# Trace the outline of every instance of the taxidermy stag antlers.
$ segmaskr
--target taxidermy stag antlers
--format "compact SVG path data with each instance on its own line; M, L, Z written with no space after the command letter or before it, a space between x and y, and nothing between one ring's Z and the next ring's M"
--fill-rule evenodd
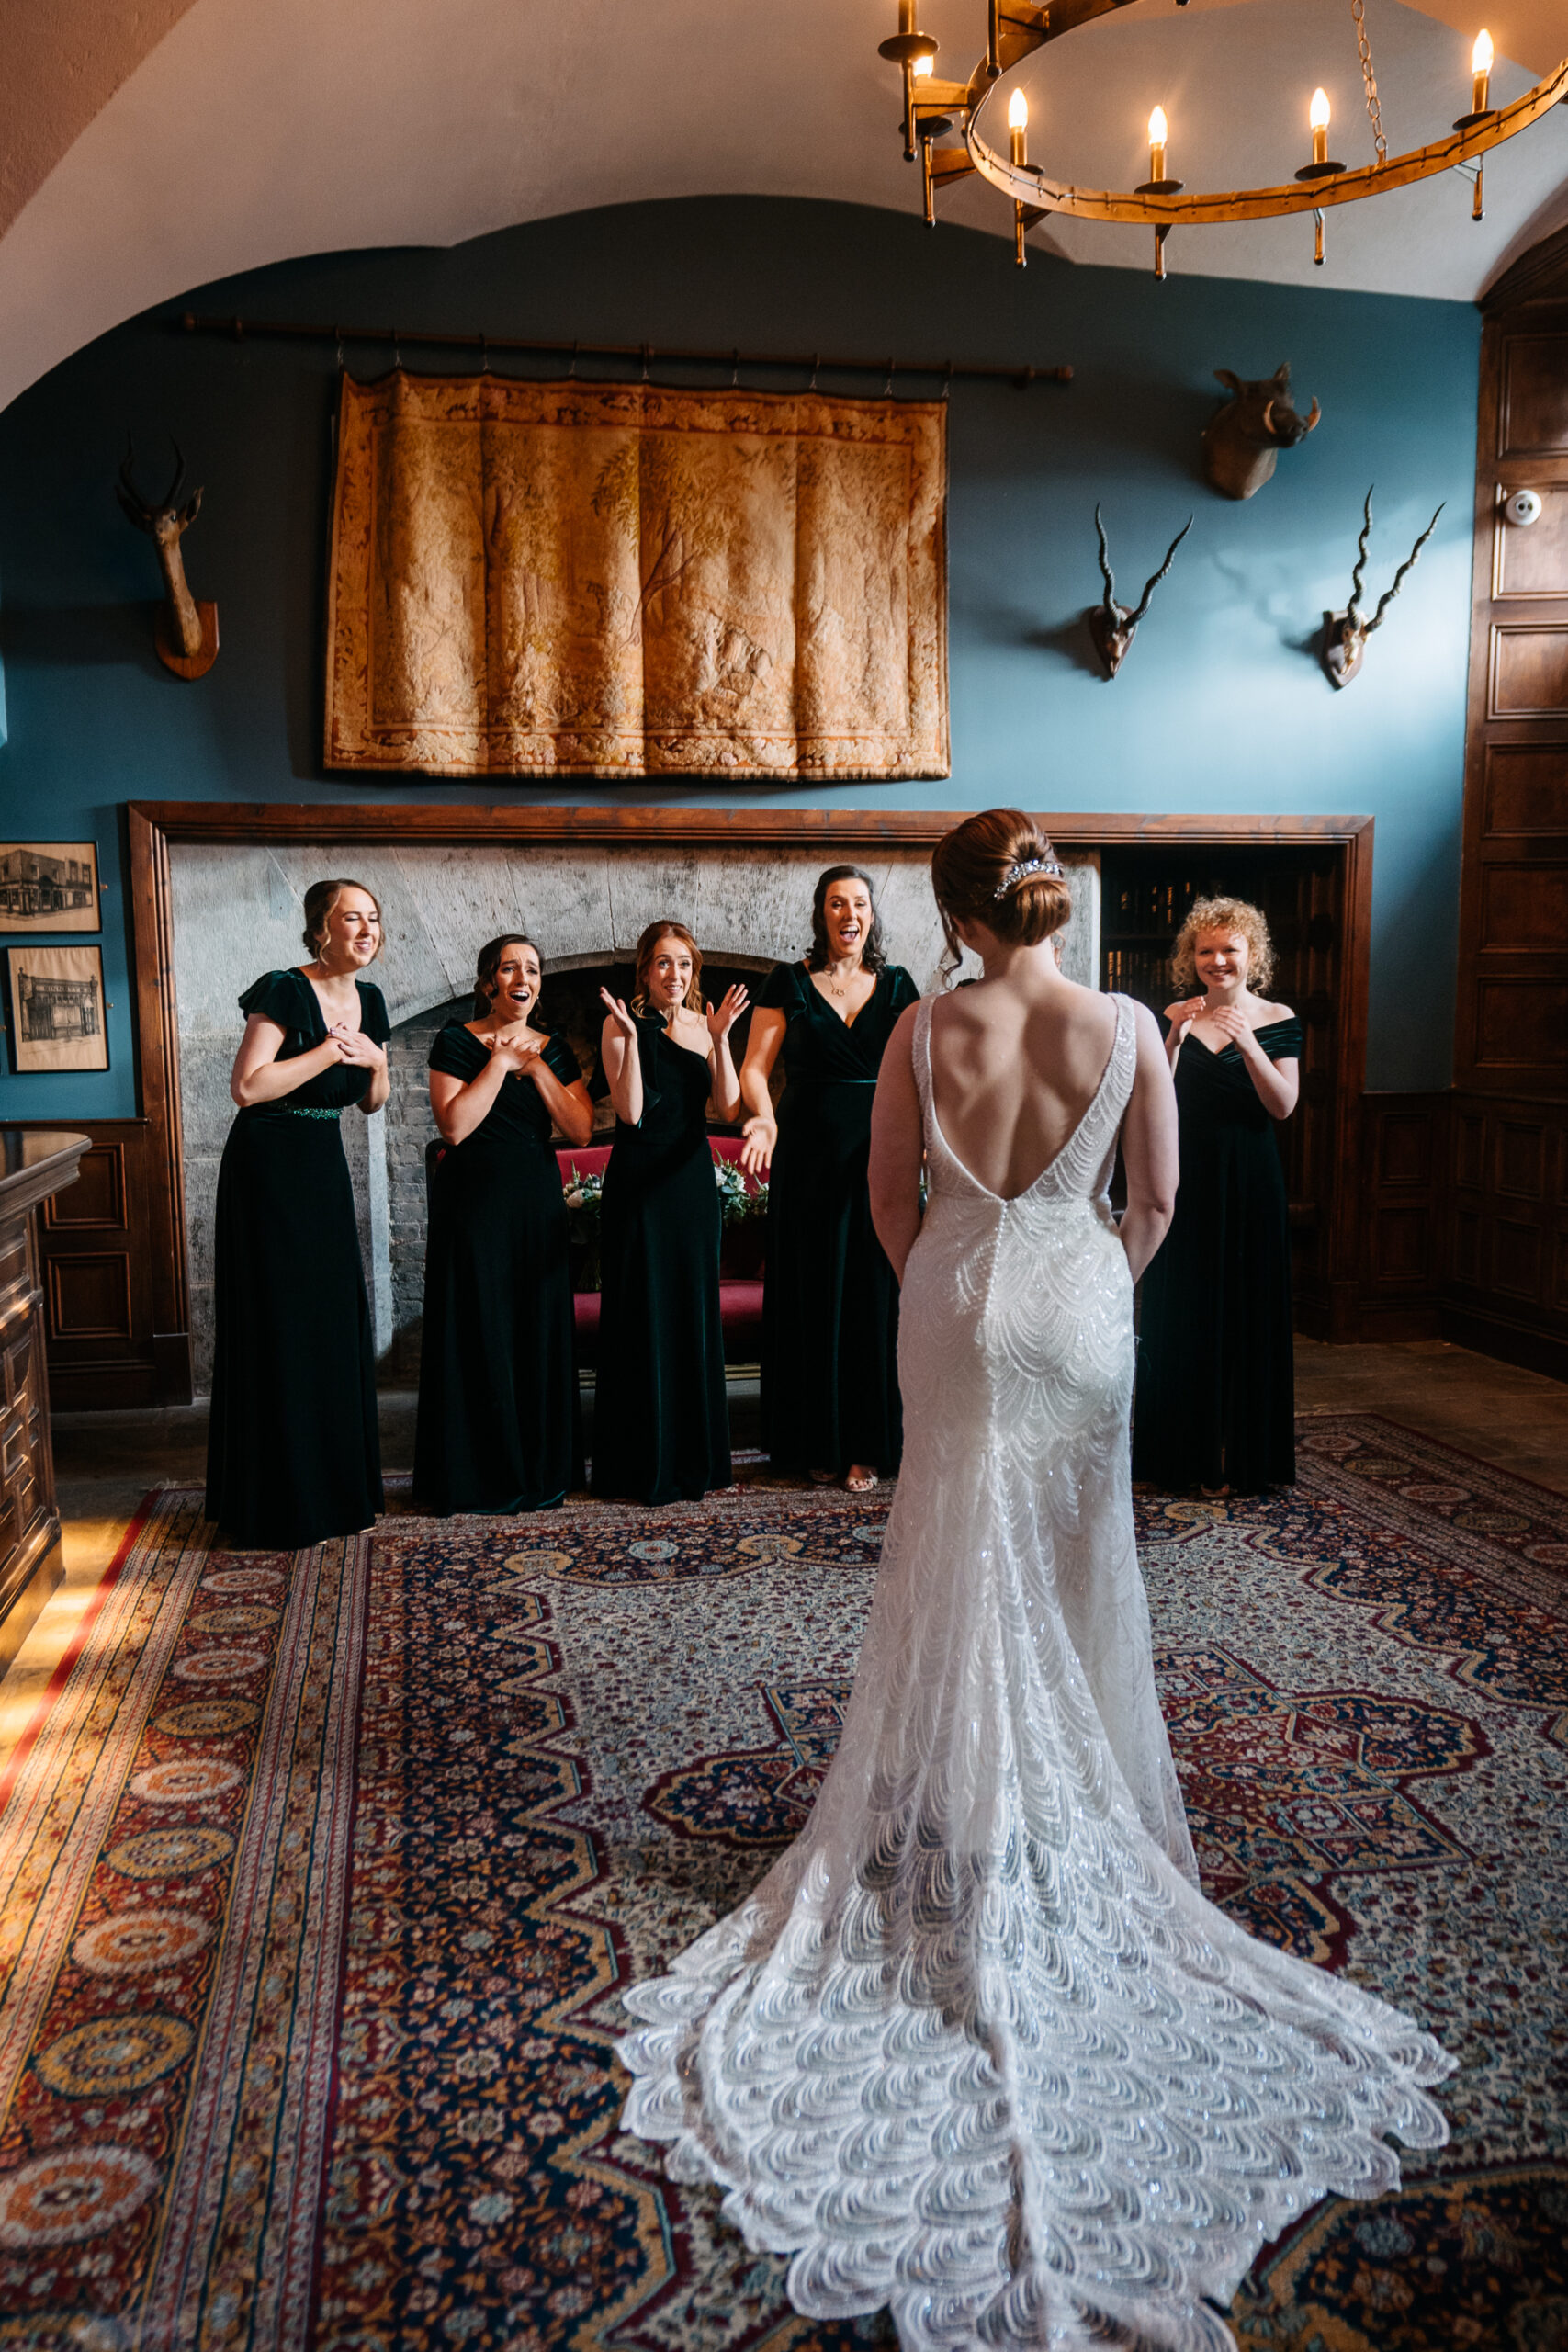
M1132 610L1115 603L1114 580L1109 559L1108 544L1098 503L1094 514L1099 541L1099 560L1106 588L1102 606L1089 608L1086 615L1093 641L1110 678L1113 678L1129 650L1138 623L1146 616L1154 591L1171 570L1176 550L1192 526L1192 515L1173 541L1160 568L1147 582L1137 607Z
M200 487L181 505L186 469L178 444L174 444L176 469L161 505L150 506L139 493L133 479L134 451L130 438L116 492L127 518L153 539L167 600L156 622L155 643L159 657L173 673L187 679L197 678L212 666L219 650L217 608L213 603L196 604L186 581L181 539L199 512L204 489Z
M1343 613L1324 612L1325 638L1322 651L1323 664L1331 682L1337 689L1348 684L1360 667L1368 636L1380 626L1432 532L1444 506L1439 504L1425 531L1418 537L1408 558L1397 570L1392 587L1382 596L1370 621L1362 618L1359 607L1372 516L1372 485L1367 493L1348 606Z
M1249 499L1274 475L1279 450L1293 447L1316 427L1322 413L1315 397L1305 418L1294 412L1290 398L1291 367L1283 362L1271 379L1243 381L1228 369L1215 369L1215 379L1229 388L1234 397L1220 409L1202 434L1207 480L1220 493L1237 500Z

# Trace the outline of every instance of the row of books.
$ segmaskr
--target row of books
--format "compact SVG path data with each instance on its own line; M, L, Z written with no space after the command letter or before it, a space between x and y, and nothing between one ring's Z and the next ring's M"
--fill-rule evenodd
M1102 928L1111 933L1158 933L1173 938L1199 890L1197 881L1135 882L1107 893L1101 910Z
M1172 988L1168 950L1153 944L1134 947L1107 947L1104 952L1104 988L1109 991L1128 995L1160 1010L1171 999Z

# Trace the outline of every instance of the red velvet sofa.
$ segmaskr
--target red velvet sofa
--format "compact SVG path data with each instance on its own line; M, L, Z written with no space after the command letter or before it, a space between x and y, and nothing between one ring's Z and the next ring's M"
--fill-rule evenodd
M720 1260L720 1306L726 1359L732 1363L758 1363L761 1347L764 1243L764 1218L758 1217L724 1227ZM579 1291L574 1299L580 1360L586 1364L596 1364L602 1296L597 1290ZM609 1159L610 1147L594 1145L579 1149L558 1148L557 1155L565 1188L574 1170L579 1175L602 1174ZM709 1147L715 1160L739 1161L741 1147L739 1136L711 1136ZM761 1187L756 1179L747 1176L747 1189L753 1193Z

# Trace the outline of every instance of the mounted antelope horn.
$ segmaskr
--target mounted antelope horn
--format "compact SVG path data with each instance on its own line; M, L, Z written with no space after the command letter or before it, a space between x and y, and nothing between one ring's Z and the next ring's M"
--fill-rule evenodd
M1146 616L1154 591L1169 571L1178 548L1192 526L1192 515L1173 541L1160 568L1146 582L1138 607L1131 610L1116 603L1113 576L1100 509L1097 503L1095 514L1100 565L1105 583L1105 595L1101 606L1089 608L1086 616L1093 641L1110 679L1114 677L1128 650L1138 623Z
M1128 623L1129 632L1146 616L1154 590L1163 582L1170 571L1176 551L1192 526L1193 516L1190 515L1187 522L1170 544L1165 560L1155 574L1146 582L1142 599L1137 608L1131 616Z
M1365 633L1369 634L1382 624L1388 608L1397 596L1408 573L1414 567L1422 549L1430 537L1446 502L1442 502L1427 527L1415 542L1410 555L1398 569L1392 585L1380 600L1371 620L1366 624Z
M186 480L185 462L178 443L173 443L176 469L161 505L151 507L137 490L134 476L134 447L128 435L127 451L119 469L116 495L129 520L153 538L166 596L156 623L155 642L159 657L175 674L191 680L205 673L216 659L218 649L217 606L209 603L196 605L186 580L180 539L199 514L204 490L199 486L183 505L178 503Z
M1359 536L1350 597L1344 613L1324 612L1325 631L1321 657L1326 674L1337 688L1343 687L1356 674L1361 663L1367 638L1382 622L1434 530L1446 502L1440 503L1426 528L1416 541L1408 558L1399 567L1390 589L1382 595L1370 622L1361 617L1360 605L1372 517L1372 485L1365 498L1362 527Z

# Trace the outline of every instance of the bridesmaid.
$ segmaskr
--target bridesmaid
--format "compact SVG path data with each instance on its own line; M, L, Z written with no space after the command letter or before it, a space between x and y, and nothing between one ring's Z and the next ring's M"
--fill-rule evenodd
M759 999L739 1084L748 1111L742 1165L770 1177L762 1368L763 1442L773 1462L808 1468L820 1484L839 1480L856 1492L897 1471L903 1424L897 1373L897 1285L872 1225L868 1189L871 1111L881 1058L898 1017L919 993L906 969L887 965L869 876L845 865L827 870L817 882L812 909L813 949L799 965L776 965ZM768 1080L782 1047L788 1080L774 1119Z
M446 1146L431 1183L413 1492L419 1507L432 1513L528 1511L557 1504L581 1477L581 1447L567 1220L551 1125L580 1148L592 1131L592 1107L570 1047L533 1025L542 983L539 952L525 937L503 934L479 950L472 1019L446 1023L431 1046L429 1084L433 1112Z
M239 1113L225 1145L218 1182L215 1237L215 1342L207 1474L206 1514L237 1544L297 1549L367 1527L382 1506L373 1342L353 1193L337 1122L345 1106L373 1113L388 1099L388 1016L379 989L357 976L380 956L385 937L376 896L350 879L317 881L304 897L306 966L266 973L238 1000L248 1019L231 1080Z
M638 942L631 1007L601 990L607 1011L601 1054L617 1123L601 1206L602 1308L592 1464L593 1493L658 1503L692 1498L731 1483L724 1356L719 1307L720 1206L708 1140L708 1115L728 1124L739 1116L740 1100L728 1035L749 1001L738 986L711 1012L699 992L702 959L691 932L676 922L649 924Z
M1178 988L1198 979L1205 991L1168 1006L1168 1055L1173 1066L1179 1123L1179 1189L1169 1235L1144 1277L1133 1453L1134 1476L1168 1489L1247 1494L1294 1479L1292 1272L1285 1184L1272 1127L1296 1107L1302 1029L1291 1009L1257 994L1272 977L1273 956L1265 917L1247 901L1214 898L1195 903L1176 943L1171 965Z

